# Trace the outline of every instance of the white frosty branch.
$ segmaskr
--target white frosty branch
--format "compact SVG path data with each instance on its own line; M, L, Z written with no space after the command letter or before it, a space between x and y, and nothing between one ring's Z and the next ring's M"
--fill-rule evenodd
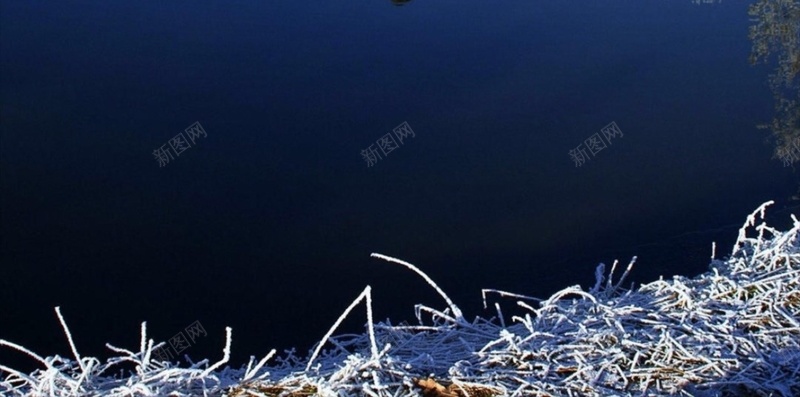
M661 279L627 290L621 288L637 257L633 258L619 279L615 280L616 260L608 274L602 264L595 269L595 285L587 292L577 285L559 291L546 300L495 290L481 290L485 306L487 293L515 299L525 313L511 317L514 322L506 324L500 302L494 303L498 319L477 318L469 324L458 308L428 276L407 262L377 254L372 256L403 265L421 275L445 300L450 308L441 311L422 305L414 306L420 325L395 324L373 321L371 289L368 285L339 317L306 359L292 350L278 356L274 349L256 364L253 356L243 369L222 368L230 359L232 329L227 328L223 359L205 369L207 359L183 369L172 363L151 360L154 342L146 336L146 323L142 323L138 351L107 345L114 356L102 364L97 358L81 358L59 308L55 309L76 361L55 356L44 358L20 345L0 339L0 347L23 353L43 366L30 374L0 364L0 395L17 396L228 396L232 397L290 395L409 397L422 395L457 396L566 396L755 395L800 396L800 223L793 214L793 228L782 232L755 221L758 215L763 222L766 202L746 219L731 256L722 260L715 259L715 243L708 272L692 278L676 276L669 280ZM363 301L367 312L367 332L334 335L343 320ZM136 364L133 372L110 377L110 369L122 363Z

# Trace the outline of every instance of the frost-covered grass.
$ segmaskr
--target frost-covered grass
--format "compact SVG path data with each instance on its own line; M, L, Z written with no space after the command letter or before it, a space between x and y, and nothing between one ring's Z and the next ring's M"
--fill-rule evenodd
M307 357L297 357L292 351L278 356L274 350L260 361L252 357L247 365L236 370L226 366L230 354L231 332L229 327L222 359L212 364L207 359L182 369L173 363L154 360L151 354L156 348L142 323L140 345L131 350L106 345L115 356L103 362L93 357L81 357L59 308L55 308L74 357L43 357L11 342L0 339L0 348L11 348L40 362L43 368L28 374L0 365L0 395L103 396L309 396L483 396L506 395L545 396L643 396L668 395L719 396L800 396L800 222L793 216L794 225L789 231L778 231L763 223L766 202L746 219L730 257L725 260L712 259L708 272L691 279L678 276L625 290L622 285L636 258L615 281L616 261L608 273L602 264L596 270L596 284L586 292L579 285L566 288L545 300L494 290L484 290L482 294L515 300L526 314L505 319L497 302L495 318L467 321L455 303L419 269L402 261L377 254L371 256L403 265L422 276L445 299L446 310L416 305L418 325L372 322L371 291L367 286ZM335 334L339 323L362 303L366 306L367 328L364 334ZM120 373L122 367L135 369Z

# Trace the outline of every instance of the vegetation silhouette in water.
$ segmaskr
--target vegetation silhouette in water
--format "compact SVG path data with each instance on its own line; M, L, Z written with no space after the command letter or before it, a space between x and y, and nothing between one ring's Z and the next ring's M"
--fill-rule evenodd
M796 0L759 0L750 6L749 13L754 24L750 27L749 37L752 41L752 50L749 60L751 64L766 63L775 57L777 66L769 78L769 83L775 102L775 116L770 123L757 126L761 129L769 129L776 146L773 157L778 159L788 166L800 161L800 81L796 78L800 68L800 3Z

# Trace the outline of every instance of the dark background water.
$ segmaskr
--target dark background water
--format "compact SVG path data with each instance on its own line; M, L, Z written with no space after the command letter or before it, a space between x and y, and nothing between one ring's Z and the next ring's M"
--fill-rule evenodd
M413 1L399 8L385 1L213 2L2 1L0 9L0 337L47 355L71 355L52 307L61 306L81 354L106 356L105 343L137 349L140 323L147 320L150 337L161 342L198 320L208 333L184 352L195 359L221 357L225 326L233 327L234 365L277 348L309 349L367 284L372 286L376 319L413 320L413 304L445 305L420 278L401 267L368 257L372 251L404 259L421 267L472 317L493 315L481 309L480 288L496 288L543 298L568 285L592 286L595 265L639 256L631 281L644 282L677 274L692 276L705 270L715 240L719 257L728 253L745 216L766 200L776 199L775 219L786 222L797 175L771 158L773 148L756 125L772 119L773 104L767 81L770 66L749 66L747 1L697 6L688 1ZM151 152L198 120L208 135L162 168ZM567 153L614 120L624 135L578 168ZM359 153L405 121L416 135L369 168ZM33 369L35 362L9 349L0 349L0 363ZM365 318L361 308L341 332L360 332Z

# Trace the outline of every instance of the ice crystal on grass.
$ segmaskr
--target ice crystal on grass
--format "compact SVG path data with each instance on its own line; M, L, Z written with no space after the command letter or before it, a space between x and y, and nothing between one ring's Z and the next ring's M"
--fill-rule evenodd
M497 319L466 321L455 303L423 272L411 264L378 254L372 256L405 266L422 276L443 298L447 306L444 311L417 304L418 325L372 322L371 290L368 286L349 306L307 358L289 351L277 356L274 350L257 362L254 356L243 369L223 368L230 354L231 330L221 360L212 365L207 359L183 369L171 363L154 360L151 352L159 347L146 337L146 324L142 324L140 345L136 352L107 345L116 356L102 363L96 358L81 357L59 309L55 308L75 360L55 356L44 358L12 342L0 340L0 347L11 348L40 362L44 368L28 374L0 365L0 392L4 395L81 396L357 396L646 396L669 395L717 396L749 395L800 396L800 223L793 215L794 227L782 233L763 222L767 202L747 218L730 256L724 260L712 259L708 272L693 278L677 276L626 289L622 285L636 258L616 280L616 261L607 275L604 264L597 266L595 286L586 292L578 285L563 289L546 300L495 290L484 290L484 305L487 293L495 293L507 303L513 298L526 313L506 321L497 302ZM364 303L368 323L366 333L334 335L340 322ZM133 364L133 372L115 376L109 375L123 363Z

